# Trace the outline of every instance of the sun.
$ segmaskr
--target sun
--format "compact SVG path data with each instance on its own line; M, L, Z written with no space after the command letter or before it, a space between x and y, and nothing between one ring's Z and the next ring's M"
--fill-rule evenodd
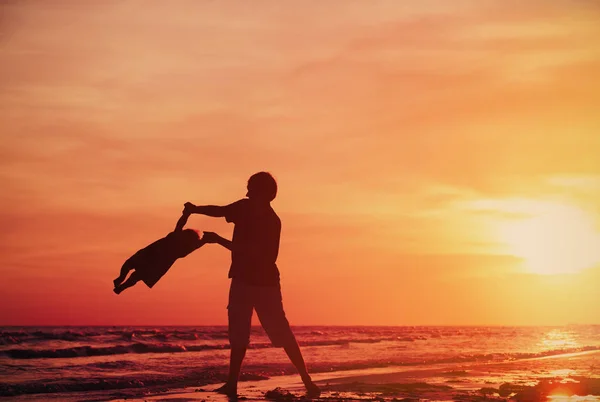
M520 208L513 208L513 212L517 212L525 214L522 218L506 220L498 225L498 234L501 242L505 244L509 253L524 260L524 264L529 272L540 274L557 274L576 273L600 264L600 232L596 229L592 216L576 206L563 204L544 202L527 202L522 204Z

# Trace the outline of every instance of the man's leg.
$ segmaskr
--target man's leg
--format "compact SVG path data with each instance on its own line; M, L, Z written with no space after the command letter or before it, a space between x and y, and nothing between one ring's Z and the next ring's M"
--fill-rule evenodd
M231 397L237 397L237 385L241 368L249 342L253 309L252 299L245 284L232 280L229 296L228 315L229 327L228 329L231 348L230 355L230 364L228 378L227 382L215 391Z
M291 337L288 335L291 339L288 340L283 346L285 351L293 365L295 366L299 373L309 396L317 396L320 394L320 390L316 384L312 380L308 372L301 352L298 344L290 328L290 333Z
M262 325L274 346L282 346L290 360L297 370L307 390L308 396L319 396L320 390L313 382L307 370L306 365L298 344L283 310L281 293L279 287L265 287L257 293L257 297L255 303L255 308Z
M241 368L246 352L247 347L235 346L232 345L230 353L230 364L228 377L227 382L222 386L215 391L231 397L237 397L237 385Z

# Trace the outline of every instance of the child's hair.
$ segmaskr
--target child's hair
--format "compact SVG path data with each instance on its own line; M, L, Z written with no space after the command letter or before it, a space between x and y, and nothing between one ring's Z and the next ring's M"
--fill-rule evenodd
M260 197L269 201L274 200L277 194L277 183L271 174L267 172L260 172L251 176L248 182L248 189L253 191Z
M186 237L195 238L199 238L200 236L199 231L195 229L187 228L185 229L183 229L182 232L186 234Z
M181 231L181 233L178 238L182 245L188 246L197 243L200 239L201 237L198 231L194 229L185 229Z

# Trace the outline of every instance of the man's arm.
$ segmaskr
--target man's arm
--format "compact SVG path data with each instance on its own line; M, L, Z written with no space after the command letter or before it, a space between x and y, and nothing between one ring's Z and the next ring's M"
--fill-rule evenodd
M221 245L229 250L232 250L232 241L229 240L224 238L213 232L207 232L205 231L201 240L205 241L207 243L216 243Z
M224 217L226 212L224 207L220 206L211 205L201 206L197 206L187 201L184 206L183 214L200 214L209 216L214 217Z

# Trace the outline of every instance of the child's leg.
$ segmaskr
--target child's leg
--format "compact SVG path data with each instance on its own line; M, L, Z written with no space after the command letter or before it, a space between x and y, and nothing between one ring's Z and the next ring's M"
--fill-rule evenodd
M114 293L119 294L124 290L128 288L133 286L142 279L140 274L136 271L134 271L125 282L119 285L114 288Z
M113 281L115 287L119 286L126 278L129 272L133 269L134 269L133 265L131 262L131 260L127 260L123 265L120 271L120 275Z

